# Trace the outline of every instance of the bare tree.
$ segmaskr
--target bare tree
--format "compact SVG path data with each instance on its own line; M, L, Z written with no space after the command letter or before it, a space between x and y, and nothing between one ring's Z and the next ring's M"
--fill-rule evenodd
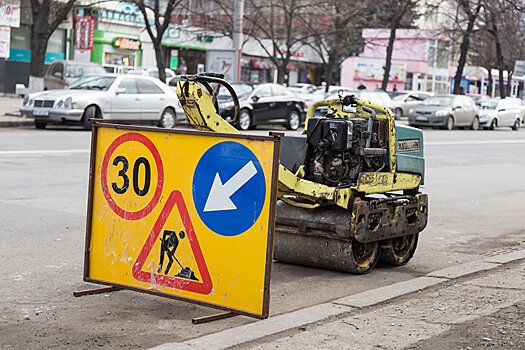
M483 0L455 0L457 7L455 22L457 25L455 29L461 33L461 43L459 49L460 52L457 69L455 74L454 81L453 94L461 94L461 88L460 83L464 68L466 64L470 45L471 37L475 29L475 25L481 11L483 3Z
M321 59L325 68L326 78L327 90L332 83L334 70L339 67L341 60L349 56L356 55L360 52L363 46L363 42L361 34L364 18L363 13L366 9L365 2L353 0L325 0L318 3L310 8L307 12L300 14L299 18L303 21L306 29L311 35L308 39L305 44L314 49Z
M44 87L43 79L44 75L45 61L45 55L47 48L49 39L52 34L66 18L76 0L67 0L66 2L51 0L31 0L31 13L32 17L31 36L31 60L30 65L29 92L42 91Z
M492 70L496 65L496 59L491 36L487 32L483 30L479 30L474 33L472 37L472 46L469 51L468 58L469 63L475 66L479 66L483 67L487 70L488 74L488 87L487 94L490 95L492 94L493 79L492 74Z
M393 48L396 35L396 30L400 28L407 28L412 27L414 20L419 17L415 7L418 5L418 0L377 0L370 3L376 11L376 16L379 21L390 29L390 34L387 48L383 79L381 89L386 91L388 83L390 72Z
M501 98L504 98L508 93L504 83L504 70L512 64L513 67L514 62L506 64L504 54L504 38L506 34L512 33L512 41L516 39L514 35L519 26L522 25L521 19L523 14L516 5L517 2L510 0L485 0L485 29L490 35L494 43L496 62L496 67L499 72L499 93ZM514 45L517 42L511 42L509 48L510 52L516 49ZM509 72L508 82L509 86L512 72ZM511 24L517 21L518 27Z
M308 9L312 5L310 1L306 0L247 0L245 6L244 27L253 33L258 33L250 37L258 42L268 57L273 63L278 71L278 83L284 83L288 65L296 47L310 36L305 27L303 22L298 18L300 14Z
M213 31L216 35L233 38L234 6L235 0L197 0L192 3L192 7L187 9L190 14L191 12L191 24L196 27L205 28ZM250 29L254 30L252 25L250 28L243 27L243 44L247 42L248 38L255 35Z
M169 0L165 1L157 0L131 0L139 9L143 15L146 29L154 47L159 79L164 83L166 80L166 72L165 74L166 62L165 52L162 45L162 41L164 34L168 28L173 11L185 0ZM153 25L150 23L150 19L148 17L148 9L152 11L154 15Z

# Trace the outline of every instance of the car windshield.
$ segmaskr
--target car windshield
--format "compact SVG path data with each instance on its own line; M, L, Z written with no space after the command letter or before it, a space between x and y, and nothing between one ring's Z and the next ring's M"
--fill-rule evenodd
M483 109L488 109L492 110L496 109L497 106L499 101L484 101L480 103L480 108Z
M238 97L244 96L249 94L254 90L253 86L246 84L232 84L232 86ZM223 99L226 98L231 98L228 90L222 86L221 86L218 97Z
M107 72L101 67L96 65L77 65L69 64L66 66L65 77L73 78L77 78L85 75L94 74L103 74Z
M430 97L426 99L422 102L423 105L432 106L448 106L452 105L453 97L451 96L433 96L435 97Z
M107 91L115 80L117 77L97 76L92 76L86 77L80 79L73 83L68 87L69 89L88 90L94 90Z

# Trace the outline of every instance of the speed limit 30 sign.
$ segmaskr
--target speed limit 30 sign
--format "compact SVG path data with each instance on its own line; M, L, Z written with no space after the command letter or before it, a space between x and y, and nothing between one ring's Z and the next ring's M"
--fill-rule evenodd
M259 318L267 318L269 307L269 289L278 169L279 136L247 136L185 130L170 130L95 123L93 128L84 276L85 281L120 287L202 304Z

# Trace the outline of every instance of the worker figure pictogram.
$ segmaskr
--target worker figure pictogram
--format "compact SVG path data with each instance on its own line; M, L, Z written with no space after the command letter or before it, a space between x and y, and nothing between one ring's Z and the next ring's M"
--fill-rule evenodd
M190 267L183 267L183 266L176 257L175 254L179 244L179 236L181 240L185 238L186 234L181 230L178 234L177 238L177 232L169 230L164 230L163 236L161 239L160 260L157 272L161 273L163 265L164 259L164 255L167 255L169 261L164 272L165 275L167 275L175 259L181 268L181 271L174 276L177 277L184 278L193 280L198 281Z

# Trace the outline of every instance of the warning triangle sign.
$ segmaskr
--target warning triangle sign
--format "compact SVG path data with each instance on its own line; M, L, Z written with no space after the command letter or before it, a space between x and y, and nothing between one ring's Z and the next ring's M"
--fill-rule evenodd
M132 271L133 276L136 280L172 288L203 294L209 294L213 287L211 279L186 206L181 192L175 190L170 195L151 231L133 266ZM189 266L184 267L177 258L175 253L179 245L179 242L187 237L190 247L200 275L198 278ZM176 204L181 218L184 229L179 232L168 230L163 230L167 220ZM155 267L154 271L142 271L146 261L158 239L162 243L155 245L160 248L160 263ZM180 265L180 271L176 274L172 276L167 275L174 261Z

